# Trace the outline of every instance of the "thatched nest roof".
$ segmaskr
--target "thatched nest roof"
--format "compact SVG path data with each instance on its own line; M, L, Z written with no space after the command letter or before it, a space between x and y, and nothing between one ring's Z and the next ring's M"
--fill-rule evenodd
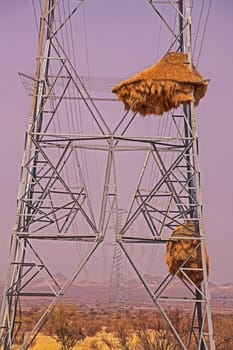
M188 220L184 222L184 224L179 226L173 231L171 235L171 239L167 244L166 258L166 262L169 268L169 272L173 275L177 274L180 278L188 280L184 273L185 273L195 285L199 286L203 280L202 259L201 253L200 240L194 237L199 237L195 232L195 226L194 221ZM207 273L209 273L209 259L207 251L205 246L205 254L207 270ZM184 274L180 269L182 266ZM186 258L188 260L185 262Z
M113 87L112 92L116 94L119 100L123 102L126 110L130 109L134 112L137 112L143 116L150 114L162 115L165 112L177 107L182 104L192 101L197 105L206 92L208 83L202 77L193 65L192 71L190 71L187 54L178 52L173 54L173 52L168 54L152 66Z

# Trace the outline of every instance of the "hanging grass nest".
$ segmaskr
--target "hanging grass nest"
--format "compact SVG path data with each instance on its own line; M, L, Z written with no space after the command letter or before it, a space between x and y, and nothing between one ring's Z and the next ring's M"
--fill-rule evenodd
M200 285L203 280L202 259L201 254L200 240L194 238L199 236L195 231L195 225L193 221L187 219L184 224L177 227L173 232L167 245L166 258L166 262L169 268L169 273L173 275L177 274L181 279L189 279L183 274L185 273L189 278L196 286L200 286ZM205 248L205 254L207 270L207 273L209 273L209 259L206 247ZM184 273L178 269L184 268ZM186 237L190 237L190 239L186 239Z
M143 116L150 114L161 115L165 112L177 107L181 104L187 103L193 101L196 106L205 94L207 89L208 82L204 80L195 67L194 65L191 72L189 65L187 54L179 52L171 52L164 57L155 64L143 71L120 83L113 87L112 92L116 94L119 100L123 102L126 110L130 109L134 112L137 112Z

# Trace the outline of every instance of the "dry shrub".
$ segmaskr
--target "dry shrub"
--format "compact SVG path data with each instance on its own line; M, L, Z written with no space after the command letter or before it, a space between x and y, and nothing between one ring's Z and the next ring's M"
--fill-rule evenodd
M214 314L213 316L214 336L215 340L216 350L232 350L233 348L233 334L232 329L233 319L233 315L232 313L226 314L228 313L221 313L219 314Z
M165 112L177 107L182 104L192 101L197 105L206 92L208 83L201 77L194 65L191 72L189 67L187 54L183 53L172 53L174 52L168 54L155 64L143 71L120 83L113 88L112 92L117 94L118 100L123 102L126 110L130 109L134 112L137 112L143 116L150 114L162 115Z
M199 286L203 280L202 258L201 251L200 241L200 237L195 231L195 223L190 220L186 220L183 225L178 226L171 235L170 239L167 244L166 258L166 262L169 268L169 272L173 275L177 274L181 279L187 279L185 273L189 278L195 285ZM205 248L205 254L207 270L207 273L209 273L209 259L206 247ZM185 274L180 270L181 266L184 270Z
M83 340L85 337L78 313L75 305L71 305L60 303L56 309L53 312L48 319L47 323L45 324L46 330L47 335L53 337L61 347L61 350L70 350L74 348L75 344Z

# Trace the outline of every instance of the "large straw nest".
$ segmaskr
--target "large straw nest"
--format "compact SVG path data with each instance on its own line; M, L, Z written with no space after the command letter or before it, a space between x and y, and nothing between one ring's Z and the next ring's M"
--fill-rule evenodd
M166 258L166 262L169 268L169 272L173 275L177 274L181 279L185 279L190 282L184 274L186 274L189 278L195 285L199 286L203 280L203 270L201 250L200 243L200 239L194 239L200 237L195 231L195 225L193 221L188 220L184 222L184 224L179 226L175 229L171 235L170 239L167 244ZM207 275L209 272L209 259L206 247L205 248L205 255L207 271ZM184 273L181 270L181 268L184 268Z
M188 62L188 58L187 54L178 52L176 53L173 52L166 55L166 56L150 67L113 87L112 92L117 94L118 100L123 102L126 110L130 109L134 112L137 112L143 116L150 114L161 115L165 112L177 107L181 104L188 103L192 100L196 106L197 105L206 92L208 83L202 77L193 65L191 70Z

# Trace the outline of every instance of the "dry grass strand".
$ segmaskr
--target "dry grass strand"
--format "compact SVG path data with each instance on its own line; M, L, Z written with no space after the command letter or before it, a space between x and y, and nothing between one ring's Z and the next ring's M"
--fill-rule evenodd
M173 275L177 274L180 278L188 280L181 270L179 270L184 263L185 273L195 285L200 286L203 280L202 260L200 242L199 237L195 231L195 225L193 221L187 219L184 224L177 227L172 233L169 242L167 243L166 258L166 262L169 269L169 273ZM205 254L207 270L207 273L209 273L209 259L208 252L205 246ZM186 237L190 237L190 239L186 239ZM185 262L186 258L188 260Z
M128 79L121 82L114 87L113 86L112 92L117 94L118 100L123 102L126 110L130 109L134 112L137 112L143 116L150 114L161 115L173 108L177 108L180 104L184 104L193 101L196 106L200 100L204 96L207 90L208 82L204 81L202 77L193 65L192 72L189 67L187 54L183 53L175 53L173 52L168 54L154 65Z

